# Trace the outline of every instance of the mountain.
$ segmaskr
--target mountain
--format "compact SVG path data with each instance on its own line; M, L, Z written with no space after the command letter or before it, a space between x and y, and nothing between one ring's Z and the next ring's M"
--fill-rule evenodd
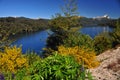
M97 20L106 19L110 19L110 15L109 17L106 13L105 15L101 16L94 17L93 19L99 19Z

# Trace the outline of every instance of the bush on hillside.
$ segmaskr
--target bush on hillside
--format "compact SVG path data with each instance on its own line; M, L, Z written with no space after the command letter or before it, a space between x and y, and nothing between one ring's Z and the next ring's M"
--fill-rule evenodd
M87 35L82 34L78 32L72 32L68 34L68 36L64 41L63 45L67 47L71 47L80 46L84 46L84 47L93 49L93 41L91 37Z
M4 51L2 52L0 52L0 72L7 72L5 73L10 72L15 73L16 72L20 69L25 68L23 67L28 67L28 63L27 58L22 55L21 48L17 48L15 45L14 47L10 48L12 47L6 47Z
M120 44L120 29L118 30L117 30L111 33L112 40L113 44L113 48L114 47L119 44Z
M56 34L55 33L53 34L52 35L48 37L47 42L47 43L46 47L49 48L54 49L52 50L57 50L57 46L64 44L63 43L63 41L66 37L67 39L67 37L66 33Z
M30 65L31 65L36 61L40 61L41 59L41 57L37 54L34 52L32 52L28 51L25 55L26 59L27 58L29 66Z
M74 56L74 57L79 64L83 64L85 68L93 68L98 66L99 64L99 63L96 58L96 53L92 50L88 48L76 46L74 47L69 47L59 46L58 49L58 53L64 56L68 56L69 55Z
M17 73L15 79L26 80L84 80L88 78L88 80L92 80L91 74L84 69L83 69L82 65L78 64L74 59L73 57L69 56L62 56L57 53L54 53L54 55L52 55L40 61L36 61L33 63L34 64L29 67L31 68L21 70Z
M117 20L116 27L112 33L111 34L112 39L113 43L113 47L114 47L119 44L120 44L120 18Z
M94 48L97 53L97 55L105 51L106 50L110 49L112 47L112 43L110 38L107 36L103 35L99 35L95 37L94 40Z

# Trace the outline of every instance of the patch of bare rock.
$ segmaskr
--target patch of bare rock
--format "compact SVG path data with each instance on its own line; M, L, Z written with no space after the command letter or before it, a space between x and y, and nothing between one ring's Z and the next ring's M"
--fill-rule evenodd
M97 59L101 62L100 65L101 66L97 66L99 67L93 69L89 69L93 76L94 76L94 80L120 80L120 47L118 47L118 48L106 51L103 53L97 56Z

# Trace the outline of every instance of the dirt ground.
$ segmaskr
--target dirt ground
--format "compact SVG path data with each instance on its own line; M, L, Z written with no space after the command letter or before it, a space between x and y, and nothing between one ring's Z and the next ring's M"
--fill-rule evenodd
M101 62L99 67L98 67L94 69L90 69L90 71L94 77L94 80L120 80L120 47L115 48L117 49L113 49L106 51L103 53L97 56L97 59Z

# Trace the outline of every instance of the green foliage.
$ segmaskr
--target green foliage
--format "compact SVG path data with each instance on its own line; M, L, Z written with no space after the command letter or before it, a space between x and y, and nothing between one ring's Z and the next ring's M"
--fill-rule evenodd
M36 61L40 61L41 59L39 55L33 52L28 51L25 55L28 60L29 65L31 65Z
M120 18L119 18L116 23L116 27L112 33L111 34L112 39L113 43L113 47L114 47L119 44L120 44Z
M67 47L71 47L80 46L80 47L84 46L84 47L93 49L93 41L91 37L87 35L82 34L78 32L72 32L68 34L68 38L65 39L63 45Z
M113 47L114 47L119 44L120 44L120 30L117 30L111 33L113 43Z
M49 22L49 24L53 32L60 32L61 30L64 31L69 30L71 27L78 26L78 22L77 11L77 7L76 0L66 0L63 2L65 2L63 7L62 5L62 9L63 15L58 13L54 16L53 15L53 19Z
M6 47L4 46L9 46L12 40L9 40L9 35L11 31L11 29L7 30L9 28L5 28L1 26L0 27L0 51L1 51Z
M120 29L120 18L119 18L116 23L117 29Z
M62 44L63 44L63 40L67 38L70 31L70 28L73 27L77 26L78 25L76 21L76 17L64 17L60 16L60 17L55 18L51 20L49 25L51 26L51 29L54 33L50 36L48 37L47 42L47 47L49 48L53 48L51 49L55 50L58 48L56 47Z
M51 27L53 32L60 31L61 30L65 30L65 31L70 29L71 27L78 26L78 19L77 14L78 16L77 8L78 10L76 0L64 0L64 6L62 6L62 9L63 15L58 13L54 16L53 15L53 19L52 19L49 24Z
M62 43L63 45L63 40L67 38L68 37L67 33L68 35L68 32L64 32L60 31L62 32L52 34L52 35L47 38L47 46L46 44L47 48L50 48L54 50L57 50L57 46L61 45Z
M1 80L14 80L14 74L10 72L2 72L3 79L1 79L1 76L0 79Z
M59 55L56 53L53 54L55 55L52 55L40 61L36 61L32 64L34 65L31 65L29 69L24 69L19 71L16 75L15 79L19 79L23 80L27 79L32 80L84 80L88 78L88 80L92 80L93 79L89 79L91 74L88 73L82 66L83 65L80 65L75 61L73 57L69 56L63 56Z
M63 31L67 31L68 30L72 27L78 26L77 18L75 16L67 17L60 16L55 18L54 18L49 22L49 26L50 26L52 31L56 33Z
M77 16L78 14L78 10L77 12L78 9L77 0L64 0L64 6L62 6L62 11L64 15L68 17L73 16Z
M111 38L107 35L105 37L106 32L105 34L101 34L95 37L94 40L94 48L97 53L98 54L99 54L106 50L111 48L112 46Z
M47 48L50 48L54 50L57 50L57 46L61 45L62 43L63 45L63 41L66 37L67 38L69 32L71 27L75 27L78 26L78 17L76 15L77 11L77 7L76 0L65 0L65 3L63 7L62 6L63 15L58 13L59 14L54 15L52 20L50 20L49 25L52 31L54 32L53 35L50 36L47 41Z

